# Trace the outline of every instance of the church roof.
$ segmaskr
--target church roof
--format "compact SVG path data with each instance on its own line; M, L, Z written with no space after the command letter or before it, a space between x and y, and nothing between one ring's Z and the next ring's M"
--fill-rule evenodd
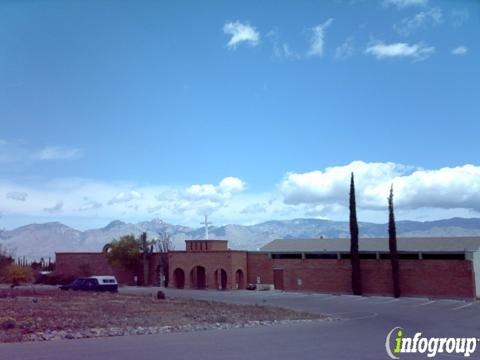
M397 238L397 247L399 251L408 252L463 252L480 250L480 237L410 237L406 238ZM350 252L350 238L334 239L321 239L277 239L263 246L260 250L267 252ZM388 238L359 238L359 250L365 252L389 252L389 243Z

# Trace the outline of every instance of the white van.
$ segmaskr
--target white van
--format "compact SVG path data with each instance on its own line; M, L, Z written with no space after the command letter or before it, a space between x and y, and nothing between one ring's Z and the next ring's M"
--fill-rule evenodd
M60 289L65 290L70 290L93 291L101 291L118 292L118 283L115 277L109 275L107 276L94 276L86 278L78 278L71 283L71 284L60 286Z
M90 279L96 279L98 283L98 290L101 291L110 291L117 292L118 290L118 283L115 277L113 276L91 276Z

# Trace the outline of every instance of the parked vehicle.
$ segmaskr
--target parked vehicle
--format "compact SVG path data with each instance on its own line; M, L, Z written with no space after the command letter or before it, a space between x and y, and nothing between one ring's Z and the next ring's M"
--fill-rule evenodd
M93 277L82 278L78 278L74 280L71 284L60 286L60 289L65 290L70 290L93 291L101 291L118 292L118 282L114 276L91 276Z

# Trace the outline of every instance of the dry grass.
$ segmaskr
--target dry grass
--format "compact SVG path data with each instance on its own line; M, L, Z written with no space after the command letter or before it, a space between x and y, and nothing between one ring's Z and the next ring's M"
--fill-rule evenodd
M225 304L226 303L192 300L177 300L173 299L159 300L150 296L141 296L100 293L68 292L57 290L49 291L45 290L37 291L33 294L31 290L0 290L0 342L21 341L27 338L29 334L58 330L75 331L96 328L166 326L176 326L223 323L236 324L241 324L253 321L264 321L310 319L320 318L319 316L275 307Z

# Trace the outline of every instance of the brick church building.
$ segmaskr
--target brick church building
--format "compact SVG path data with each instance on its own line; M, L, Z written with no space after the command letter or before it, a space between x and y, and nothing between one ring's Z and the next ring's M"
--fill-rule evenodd
M271 241L258 251L230 250L226 240L187 240L185 250L151 254L148 259L148 269L145 280L140 270L137 274L109 266L104 252L90 253L73 252L67 253L56 253L56 272L66 276L81 276L86 267L92 275L115 275L121 284L141 284L179 288L226 290L245 289L250 283L259 288L272 288L281 290L346 294L351 293L351 269L349 249L349 239L293 239ZM416 296L462 298L480 298L480 238L468 237L446 238L398 238L401 296ZM360 243L360 253L363 289L365 294L392 295L391 264L389 259L388 238L361 238Z

